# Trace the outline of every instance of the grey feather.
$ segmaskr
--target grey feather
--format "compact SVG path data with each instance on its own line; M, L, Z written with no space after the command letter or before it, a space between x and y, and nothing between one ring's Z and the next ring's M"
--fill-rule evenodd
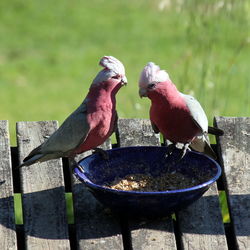
M179 92L184 99L186 103L187 107L188 107L193 119L200 128L201 128L202 132L207 132L208 130L208 120L206 115L203 109L198 101L193 97L192 96L183 94L184 93Z
M190 146L193 150L204 153L211 157L211 158L216 159L217 157L215 153L211 147L210 144L208 136L205 134L201 136L197 136L191 143Z
M195 150L199 152L202 152L215 159L217 157L210 145L209 138L207 134L208 132L208 120L206 115L203 109L200 104L194 97L180 93L181 95L184 99L193 119L197 126L201 129L201 133L200 136L198 136L191 142L190 147Z
M88 134L90 128L86 118L87 106L87 100L85 100L63 123L45 142L30 152L30 154L25 158L23 163L17 167L19 168L26 165L27 166L32 164L36 162L41 162L69 155L72 151L84 141Z
M41 149L41 153L59 152L66 153L76 148L86 137L89 131L89 125L87 121L86 115L87 107L87 101L85 100L63 123L58 130L53 133L50 137L43 145Z

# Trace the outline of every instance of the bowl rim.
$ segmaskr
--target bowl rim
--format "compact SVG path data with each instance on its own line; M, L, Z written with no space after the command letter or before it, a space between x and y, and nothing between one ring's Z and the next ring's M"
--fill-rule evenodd
M198 185L189 188L172 190L160 191L131 191L114 189L93 183L87 177L82 171L80 171L78 167L75 167L73 171L74 175L81 181L86 184L87 187L91 187L94 189L98 189L104 191L120 194L129 195L157 195L174 194L188 192L204 188L204 187L208 187L215 182L216 182L221 175L222 171L221 166L215 160L208 156L202 153L194 151L189 151L186 153L190 153L202 156L213 162L217 169L217 172L215 176L207 181ZM165 146L127 146L129 147L124 147L114 148L106 150L107 152L113 151L129 149L138 148L162 148ZM95 157L95 154L92 154L86 157L85 157L78 162L78 164L85 160Z

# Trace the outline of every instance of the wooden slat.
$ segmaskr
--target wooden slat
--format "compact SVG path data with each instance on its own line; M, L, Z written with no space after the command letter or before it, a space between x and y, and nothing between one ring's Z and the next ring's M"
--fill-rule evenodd
M159 134L155 134L152 129L149 120L145 119L119 119L118 122L118 127L117 140L120 147L137 146L159 146L160 144L160 136Z
M224 130L224 136L218 138L218 144L221 155L221 161L224 168L224 181L229 205L230 215L236 237L237 249L250 249L250 174L250 117L215 117L215 125Z
M173 250L176 249L176 244L174 232L172 219L170 218L153 221L145 221L138 226L137 222L131 220L128 224L131 232L131 237L133 249L139 250L140 249L146 250L159 249L169 249ZM119 145L120 147L131 146L153 146L151 145L159 146L160 142L159 135L154 134L149 120L143 119L120 119L118 122L118 133Z
M118 223L111 214L107 213L107 211L94 197L80 181L73 177L72 180L72 189L74 204L75 220L76 228L77 248L91 250L89 249L98 250L123 249L122 236L120 227ZM99 148L107 149L111 148L110 139ZM91 150L78 156L77 161L91 154Z
M160 250L158 249L167 250L173 250L177 249L176 244L173 226L173 222L171 217L169 217L162 219L146 220L139 223L135 221L129 221L129 227L131 231L132 245L134 250Z
M70 249L66 211L64 184L62 166L62 161L58 159L32 165L28 167L24 167L20 169L22 195L24 224L26 249L49 249L53 250L58 249ZM20 163L26 155L27 156L29 152L44 141L46 137L53 133L57 127L57 122L53 121L51 122L21 122L17 123L17 138Z
M178 212L177 216L179 227L181 234L181 238L183 249L204 249L209 250L219 249L221 250L228 249L227 244L223 223L220 209L217 186L214 183L207 192L197 201L185 209Z
M14 208L13 185L11 166L11 162L10 143L9 136L8 121L0 121L0 249L17 249L16 234L15 229Z

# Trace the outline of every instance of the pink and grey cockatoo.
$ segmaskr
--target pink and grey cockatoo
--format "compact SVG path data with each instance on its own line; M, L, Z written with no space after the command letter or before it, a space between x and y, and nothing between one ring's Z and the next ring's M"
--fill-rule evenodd
M30 153L19 167L32 165L37 162L41 162L62 157L69 157L73 159L75 155L79 154L88 150L94 149L103 143L114 132L118 118L116 108L116 94L123 85L127 83L127 79L125 75L125 69L122 63L117 59L111 56L104 56L99 63L104 69L99 72L93 81L86 97L82 103L62 124L45 142L30 152Z
M139 93L140 97L147 97L151 100L150 115L152 126L155 132L161 132L166 139L173 143L169 150L173 150L174 146L178 143L183 144L181 158L184 156L189 146L195 150L201 152L203 152L211 157L216 158L216 156L210 145L208 135L208 121L205 113L199 102L193 97L189 95L186 95L178 91L175 85L171 81L167 72L160 69L160 67L152 62L149 62L144 68L141 74L139 82ZM217 132L215 128L210 128L211 132ZM219 134L223 132L218 130Z

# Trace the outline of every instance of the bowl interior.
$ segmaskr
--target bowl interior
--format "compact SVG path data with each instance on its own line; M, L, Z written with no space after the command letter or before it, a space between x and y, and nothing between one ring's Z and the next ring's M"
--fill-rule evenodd
M159 176L164 173L168 173L177 172L189 178L200 178L200 176L206 176L207 181L205 183L208 185L217 180L221 173L219 165L213 160L202 154L194 152L188 152L183 159L179 161L179 150L175 150L169 157L166 157L166 147L147 147L131 147L111 149L106 151L110 157L107 161L103 159L100 154L95 154L85 158L78 163L84 169L84 173L79 176L86 184L90 184L102 186L115 180L117 177L122 178L129 174L149 174L154 177Z

